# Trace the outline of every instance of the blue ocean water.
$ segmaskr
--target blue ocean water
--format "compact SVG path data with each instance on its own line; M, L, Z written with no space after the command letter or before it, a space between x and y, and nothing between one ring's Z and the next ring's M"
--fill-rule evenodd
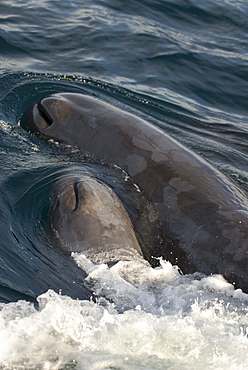
M126 2L118 0L40 0L2 0L0 4L0 219L1 228L0 247L0 368L13 369L211 369L247 369L248 327L247 295L236 291L220 277L204 277L198 274L181 277L169 263L161 262L161 269L141 271L141 266L95 267L81 256L70 258L53 248L45 227L49 214L51 187L54 179L70 171L84 171L101 175L108 182L118 179L121 189L122 179L120 172L105 171L82 158L76 149L43 141L24 130L20 123L28 107L40 98L56 92L71 92L88 93L143 118L156 125L209 161L234 180L244 191L248 191L248 107L247 102L248 68L247 24L248 4L245 0L192 1L188 0L133 0ZM88 284L93 284L98 299L89 299L92 294Z

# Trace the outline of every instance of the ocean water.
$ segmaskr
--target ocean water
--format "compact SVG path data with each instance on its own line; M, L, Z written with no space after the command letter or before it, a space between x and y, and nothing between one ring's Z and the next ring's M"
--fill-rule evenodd
M54 247L47 228L52 184L59 177L73 173L95 174L111 186L115 186L120 197L125 200L125 176L121 170L106 167L81 154L77 149L51 142L45 142L22 129L23 116L31 104L43 97L56 92L76 92L90 94L143 118L156 125L209 161L237 183L244 191L248 191L248 107L247 103L248 69L247 23L248 3L243 0L192 1L186 0L132 0L127 2L116 0L73 1L41 0L1 0L0 7L0 222L1 227L0 248L0 369L224 369L248 369L248 295L230 284L221 276L205 276L198 272L192 275L181 275L176 266L162 260L156 269L133 262L121 262L110 268L105 265L97 266L80 254L65 255ZM135 199L135 191L131 190L130 197Z

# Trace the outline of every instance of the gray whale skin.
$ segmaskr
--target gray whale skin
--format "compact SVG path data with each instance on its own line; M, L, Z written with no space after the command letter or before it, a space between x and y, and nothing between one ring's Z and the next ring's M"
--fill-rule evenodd
M140 260L143 264L142 252L135 235L131 221L121 202L117 196L107 185L92 177L83 175L62 177L56 181L53 188L51 214L51 225L58 240L60 247L69 252L83 252L85 256L95 263L105 263L111 265L121 260Z
M72 93L60 93L44 98L32 107L26 117L26 123L29 130L47 139L52 139L79 147L83 151L91 153L107 163L118 165L129 174L145 196L151 201L158 212L163 228L164 235L168 235L174 242L166 246L164 252L164 257L179 266L184 273L190 273L197 271L209 274L218 272L237 287L248 293L248 208L247 195L232 181L209 163L158 128L142 119L91 96Z

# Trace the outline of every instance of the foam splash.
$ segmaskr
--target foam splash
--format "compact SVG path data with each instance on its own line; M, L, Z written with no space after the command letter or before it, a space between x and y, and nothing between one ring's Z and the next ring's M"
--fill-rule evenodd
M71 369L108 369L112 368L125 369L213 369L243 369L248 367L247 353L248 337L248 295L234 289L232 285L227 282L220 276L204 276L200 274L181 275L176 267L163 260L159 268L153 269L148 265L134 262L120 262L109 269L106 265L94 265L81 254L73 254L73 258L87 273L86 283L95 291L96 302L75 300L66 296L60 295L50 290L38 297L38 310L30 303L23 301L7 304L1 304L0 319L0 367L8 369Z

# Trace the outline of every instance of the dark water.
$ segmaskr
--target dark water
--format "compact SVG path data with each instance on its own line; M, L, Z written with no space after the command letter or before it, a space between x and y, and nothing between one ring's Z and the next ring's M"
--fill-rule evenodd
M110 183L117 177L121 188L122 175L100 167L86 159L82 160L77 150L42 141L24 130L20 125L23 114L33 102L52 93L66 91L92 94L103 100L135 114L162 128L178 140L214 164L242 188L248 191L248 106L247 102L248 70L247 22L248 2L240 0L197 1L137 0L125 1L113 0L76 1L64 0L17 0L0 1L0 223L1 227L0 248L0 301L6 303L22 299L34 301L36 297L49 289L66 294L74 298L88 299L91 294L83 282L87 274L59 250L54 250L45 226L49 215L49 199L53 181L69 171L96 173ZM193 368L192 364L173 363L161 362L153 368L178 368ZM225 362L215 362L220 369L229 361L225 356ZM241 369L240 364L234 360L235 369ZM16 363L22 363L19 356L15 356ZM93 368L90 361L88 366L79 368ZM100 368L111 368L102 364ZM114 368L127 368L122 365Z

